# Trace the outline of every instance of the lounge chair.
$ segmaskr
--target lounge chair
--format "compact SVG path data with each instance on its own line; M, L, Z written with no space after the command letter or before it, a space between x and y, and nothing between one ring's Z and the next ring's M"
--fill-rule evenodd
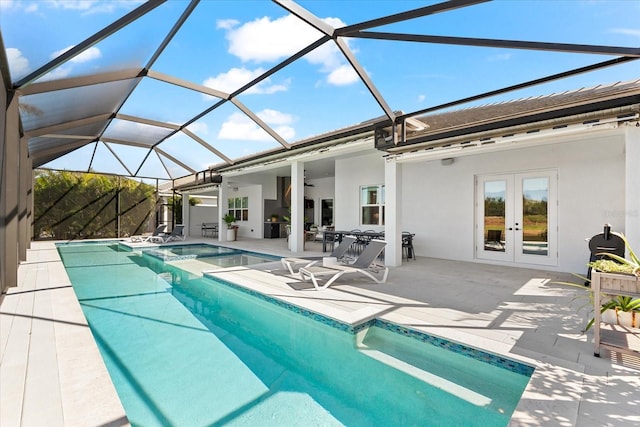
M351 273L360 273L372 279L377 283L385 283L388 275L388 267L376 264L376 260L386 246L386 242L379 240L371 240L358 257L353 264L346 265L318 266L302 267L298 270L303 281L310 278L316 290L324 289L328 287L343 275ZM320 276L330 276L328 280L323 285L319 285L318 280ZM382 272L382 276L380 279L375 276Z
M185 236L183 234L184 225L176 225L173 229L171 233L165 236L160 235L151 237L149 241L156 243L165 243L176 240L185 240Z
M312 266L323 260L325 257L302 258L289 257L280 259L284 268L288 269L291 274L296 274L295 267L301 265L308 267ZM348 259L346 256L347 252L356 239L355 237L346 236L342 241L332 252L328 257L334 257L340 262L344 262Z
M139 235L131 236L129 241L132 242L145 242L149 241L152 237L155 237L160 235L163 234L166 228L166 225L161 225L156 228L156 229L152 234L148 235Z

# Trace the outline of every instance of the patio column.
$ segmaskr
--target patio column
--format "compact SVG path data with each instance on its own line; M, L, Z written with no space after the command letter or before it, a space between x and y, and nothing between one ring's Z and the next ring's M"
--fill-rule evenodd
M189 232L190 222L189 218L190 212L190 201L189 203L190 196L188 192L182 192L182 223L184 227L183 232L185 236L190 236L190 230Z
M402 265L402 240L401 209L402 205L401 194L402 190L401 179L402 166L397 162L395 158L390 158L385 161L385 239L387 242L385 249L385 264L388 266L398 266Z
M0 151L2 155L0 159L0 252L0 287L3 291L10 287L17 286L17 273L19 260L18 253L18 215L19 181L19 119L18 96L8 98L4 97L0 101L0 106L4 107L6 102L6 110L2 107L2 122L0 122L0 131L4 134L0 144ZM2 94L6 96L4 89Z
M224 223L223 217L227 214L228 208L228 179L224 177L218 188L219 192L218 197L218 242L227 242L227 227L225 221Z
M640 191L637 191L640 187L640 154L640 127L636 126L628 126L625 130L625 151L626 155L625 160L625 234L632 248L637 251L640 246Z
M22 138L20 142L19 151L19 179L18 210L18 220L19 228L18 232L19 256L19 261L26 261L26 256L30 243L29 221L30 217L29 213L30 204L28 196L32 190L32 163L28 155L28 147L26 138Z
M291 234L289 237L289 244L291 252L300 252L304 251L304 163L296 161L291 164Z

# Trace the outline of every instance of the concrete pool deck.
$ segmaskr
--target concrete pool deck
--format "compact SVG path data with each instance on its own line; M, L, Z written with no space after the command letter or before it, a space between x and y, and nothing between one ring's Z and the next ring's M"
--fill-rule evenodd
M602 350L600 359L593 356L592 333L580 333L588 314L577 309L585 302L574 297L582 290L550 283L557 280L573 280L570 275L545 271L417 257L400 267L391 269L387 283L379 285L356 275L346 277L324 291L315 291L312 286L287 273L278 262L219 270L211 274L348 323L357 323L375 316L533 365L536 370L510 422L515 426L634 426L640 424L640 358ZM19 287L10 289L0 302L0 426L121 426L128 422L70 284L53 242L33 242L26 261L19 268ZM226 246L290 257L283 239L230 241ZM180 267L198 274L213 267L198 260L176 261ZM308 243L304 256L322 255L320 243ZM211 239L190 239L188 243L199 242L218 243Z

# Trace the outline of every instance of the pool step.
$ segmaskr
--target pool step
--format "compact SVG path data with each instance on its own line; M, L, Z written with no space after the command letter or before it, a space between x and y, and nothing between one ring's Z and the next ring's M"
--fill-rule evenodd
M429 369L433 363L428 360L428 355L424 355L421 361L415 353L400 345L391 344L376 334L371 335L372 327L358 334L356 348L363 354L430 385L445 391L450 394L479 406L486 406L490 404L493 399L447 379L437 373L437 370ZM441 365L438 370L443 370Z

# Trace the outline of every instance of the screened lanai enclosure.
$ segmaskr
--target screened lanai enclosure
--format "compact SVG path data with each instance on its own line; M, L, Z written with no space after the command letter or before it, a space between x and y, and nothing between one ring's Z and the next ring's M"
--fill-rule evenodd
M527 97L605 82L637 79L638 69L637 4L621 1L593 6L585 2L499 2L479 0L362 2L358 1L150 1L142 2L0 2L0 67L3 83L0 123L2 166L0 189L0 250L2 254L2 289L16 284L16 265L24 258L31 239L46 234L33 228L46 207L34 208L34 170L81 172L133 179L138 192L122 206L122 181L99 194L77 201L74 209L112 199L107 209L117 214L100 222L111 223L136 210L145 211L146 219L134 219L130 234L156 225L160 181L172 189L204 177L223 176L247 165L285 155L374 135L381 151L410 149L413 142L429 143L427 115L456 108ZM549 39L548 28L568 27L562 40ZM90 217L82 219L79 229L94 230ZM610 15L616 17L617 27L602 17ZM103 232L75 234L95 237Z

